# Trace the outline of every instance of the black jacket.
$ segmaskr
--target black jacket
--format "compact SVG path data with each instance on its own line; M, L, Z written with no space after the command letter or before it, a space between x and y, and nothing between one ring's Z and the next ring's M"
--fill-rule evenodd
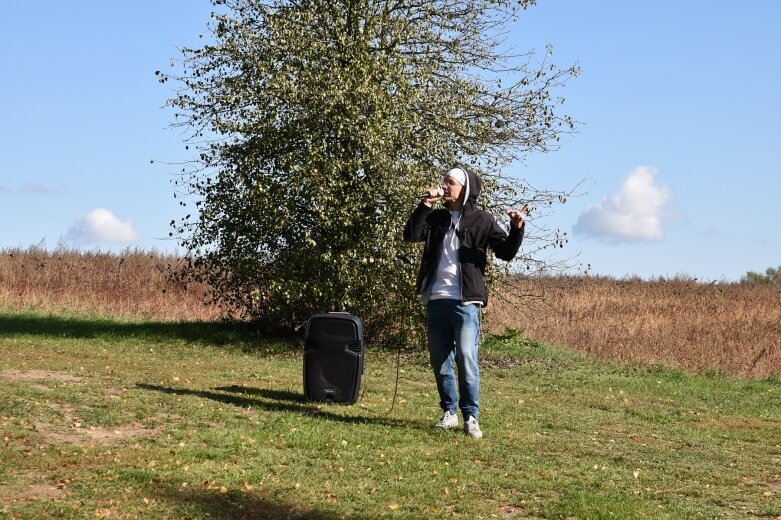
M481 302L484 307L488 300L487 290L484 277L488 248L492 249L497 258L507 261L514 259L522 243L525 227L525 222L520 229L511 226L509 235L498 225L492 215L476 206L476 200L481 190L479 178L472 172L462 167L467 174L467 199L462 208L462 214L458 231L459 245L458 254L460 266L462 295L462 302ZM418 294L424 293L435 279L443 239L451 223L451 216L447 209L434 210L421 202L413 212L408 220L404 230L404 240L411 242L425 242L421 263L417 279L416 290Z

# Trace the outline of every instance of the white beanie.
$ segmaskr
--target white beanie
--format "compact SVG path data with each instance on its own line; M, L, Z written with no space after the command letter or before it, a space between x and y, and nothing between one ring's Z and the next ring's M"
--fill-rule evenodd
M467 180L466 173L463 169L459 168L454 168L450 170L444 175L451 177L458 182L463 186L467 186Z

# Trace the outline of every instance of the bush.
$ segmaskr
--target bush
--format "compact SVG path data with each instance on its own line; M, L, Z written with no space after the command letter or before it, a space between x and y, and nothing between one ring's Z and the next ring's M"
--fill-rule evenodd
M774 268L768 268L765 272L765 274L761 274L756 272L750 271L745 274L741 279L741 283L759 285L781 285L781 266Z

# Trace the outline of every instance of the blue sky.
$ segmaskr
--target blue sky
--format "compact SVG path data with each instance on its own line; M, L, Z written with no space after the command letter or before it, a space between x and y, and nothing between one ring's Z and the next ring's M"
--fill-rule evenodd
M567 98L563 109L582 123L577 133L566 137L557 152L530 156L524 164L514 165L510 171L543 188L567 190L585 178L583 194L568 200L546 223L568 233L571 240L558 256L591 265L593 274L650 277L686 275L703 280L736 280L748 270L761 271L781 264L781 203L781 100L781 38L776 34L781 18L781 2L756 0L744 3L705 0L640 2L540 0L512 25L507 39L520 50L554 48L553 62L563 67L577 62L583 73L557 93ZM131 246L173 252L174 244L166 239L170 220L182 215L169 183L171 168L149 160L176 161L187 157L178 132L167 128L172 112L160 108L173 87L160 85L153 74L178 56L177 46L197 44L212 8L208 1L140 1L122 3L93 1L10 3L0 19L0 122L0 247L26 247L44 240L50 249L60 241L71 247L113 249Z

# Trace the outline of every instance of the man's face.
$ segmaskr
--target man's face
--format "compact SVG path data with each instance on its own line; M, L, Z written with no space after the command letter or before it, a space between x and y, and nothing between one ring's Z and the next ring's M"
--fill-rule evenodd
M461 198L464 192L464 186L450 176L445 176L442 182L442 188L444 192L443 198L444 202L456 202Z

